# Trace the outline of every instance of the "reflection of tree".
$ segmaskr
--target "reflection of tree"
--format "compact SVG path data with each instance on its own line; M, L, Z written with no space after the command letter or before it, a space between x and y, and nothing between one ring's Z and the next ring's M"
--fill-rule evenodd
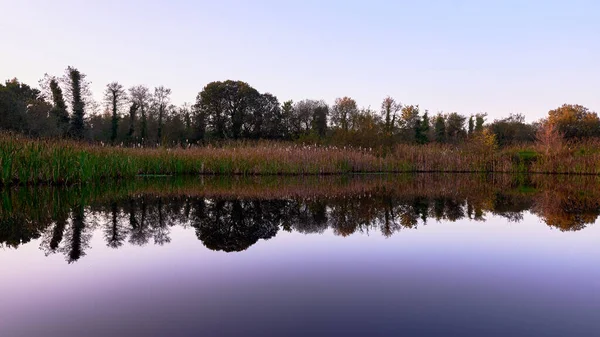
M85 222L85 213L83 205L78 205L73 208L71 220L71 225L67 232L68 234L63 250L67 257L67 261L70 263L75 262L85 255L85 251L89 246L90 234L85 231L86 227Z
M149 228L147 220L148 213L147 211L148 207L147 203L146 198L142 197L137 200L138 201L131 199L129 204L130 210L130 237L129 242L134 245L142 246L146 244L149 240L150 234L151 232ZM139 214L137 207L139 203Z
M151 242L161 245L169 243L172 226L193 226L199 239L210 249L232 252L246 249L261 239L268 239L276 235L279 229L307 234L322 233L330 228L335 235L347 236L357 232L377 231L388 237L404 229L414 229L432 219L452 222L465 218L483 222L489 213L517 222L522 220L524 211L531 210L549 225L564 231L579 230L596 221L600 211L600 195L597 182L584 179L560 183L546 182L537 176L525 181L532 186L523 186L510 180L503 182L500 188L474 180L467 189L452 181L417 181L407 180L401 189L395 185L366 192L351 183L351 193L338 193L331 195L313 195L305 191L309 196L274 196L254 197L255 191L241 191L246 195L238 196L232 194L227 184L222 195L214 188L209 196L202 194L163 193L117 194L93 201L84 189L13 190L0 190L0 246L15 247L41 237L40 247L47 254L59 252L65 254L68 261L73 262L85 255L91 233L97 225L101 228L107 246L117 248L127 243L142 246Z
M156 204L152 220L150 225L154 240L154 244L163 245L170 242L171 240L169 236L170 232L169 226L169 222L167 217L164 213L163 206L163 201L160 197L156 202Z
M584 195L580 195L578 199L569 194L565 194L566 191L556 190L551 192L549 191L543 192L537 200L534 210L549 226L558 228L562 231L577 231L583 229L589 224L594 224L600 212L600 200L596 198Z
M198 237L204 244L207 248L214 250L221 250L226 252L241 251L246 249L255 243L260 239L268 239L276 235L279 228L279 218L271 212L265 212L264 210L269 201L258 201L252 200L248 201L236 200L216 200L205 204L206 213L194 220L192 226L196 228L196 232Z
M493 201L492 212L497 215L503 216L511 222L518 222L523 220L523 212L531 208L532 203L530 198L523 198L518 196L503 194L505 193L497 193Z
M127 229L123 224L123 222L119 219L120 211L115 201L112 201L110 209L110 219L104 231L106 241L108 246L112 248L118 248L122 246L128 234Z

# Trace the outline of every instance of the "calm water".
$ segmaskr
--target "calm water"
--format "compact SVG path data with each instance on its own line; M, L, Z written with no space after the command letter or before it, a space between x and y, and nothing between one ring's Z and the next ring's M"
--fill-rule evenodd
M24 188L0 190L0 336L330 336L334 335L449 336L600 336L600 224L600 179L591 177L532 177L445 175L312 178L142 180L125 183L74 188Z

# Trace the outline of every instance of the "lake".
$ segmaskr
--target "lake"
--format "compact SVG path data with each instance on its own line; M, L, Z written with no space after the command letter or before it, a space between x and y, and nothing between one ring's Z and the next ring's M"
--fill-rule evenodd
M387 336L600 336L600 224L600 178L589 176L422 174L309 177L243 177L157 178L65 188L51 187L24 187L0 189L0 286L0 336Z

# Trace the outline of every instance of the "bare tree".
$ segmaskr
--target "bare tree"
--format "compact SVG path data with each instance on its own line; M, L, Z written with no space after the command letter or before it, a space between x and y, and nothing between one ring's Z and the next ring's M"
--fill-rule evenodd
M158 86L160 87L155 87L152 102L154 108L157 113L158 126L157 135L157 142L160 143L162 142L162 127L163 129L165 115L170 102L171 89L167 88L163 86Z
M147 138L148 127L147 124L147 115L151 101L151 96L149 88L143 85L139 85L133 87L129 89L131 103L138 107L132 112L134 113L133 120L135 120L135 112L139 109L141 117L140 120L140 133L141 141L144 142Z
M357 105L355 100L349 97L345 97L341 98L337 98L333 107L332 106L331 120L334 126L338 127L345 131L354 127L354 122L359 112Z
M110 108L112 112L111 125L111 143L115 144L114 143L117 137L118 125L119 118L122 111L126 106L128 100L126 91L122 85L117 82L112 82L106 86L104 99L106 103Z
M385 128L388 133L391 133L394 127L396 120L396 116L398 112L402 109L402 104L395 101L392 97L388 96L383 100L381 108L382 115L384 119L385 124Z

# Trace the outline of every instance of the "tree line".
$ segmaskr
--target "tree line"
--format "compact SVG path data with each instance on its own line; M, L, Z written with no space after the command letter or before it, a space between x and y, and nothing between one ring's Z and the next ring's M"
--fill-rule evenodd
M106 84L101 105L94 100L86 75L73 67L68 67L62 76L45 75L39 82L39 89L13 79L0 84L0 129L21 133L34 137L69 138L129 146L201 144L214 141L247 139L294 140L315 143L371 147L401 143L415 144L440 143L458 144L483 134L500 146L534 141L542 128L550 128L568 139L581 139L600 136L600 119L596 113L580 105L564 105L548 112L548 117L533 123L526 123L523 114L515 114L489 122L485 112L466 116L456 112L431 114L417 105L403 104L389 96L384 98L379 109L359 108L356 101L349 97L337 98L332 106L321 100L306 99L296 102L289 100L281 102L271 93L261 93L246 82L229 80L210 82L199 92L193 104L187 103L178 106L171 103L171 89L164 86L152 88L141 84L128 88L117 82Z

